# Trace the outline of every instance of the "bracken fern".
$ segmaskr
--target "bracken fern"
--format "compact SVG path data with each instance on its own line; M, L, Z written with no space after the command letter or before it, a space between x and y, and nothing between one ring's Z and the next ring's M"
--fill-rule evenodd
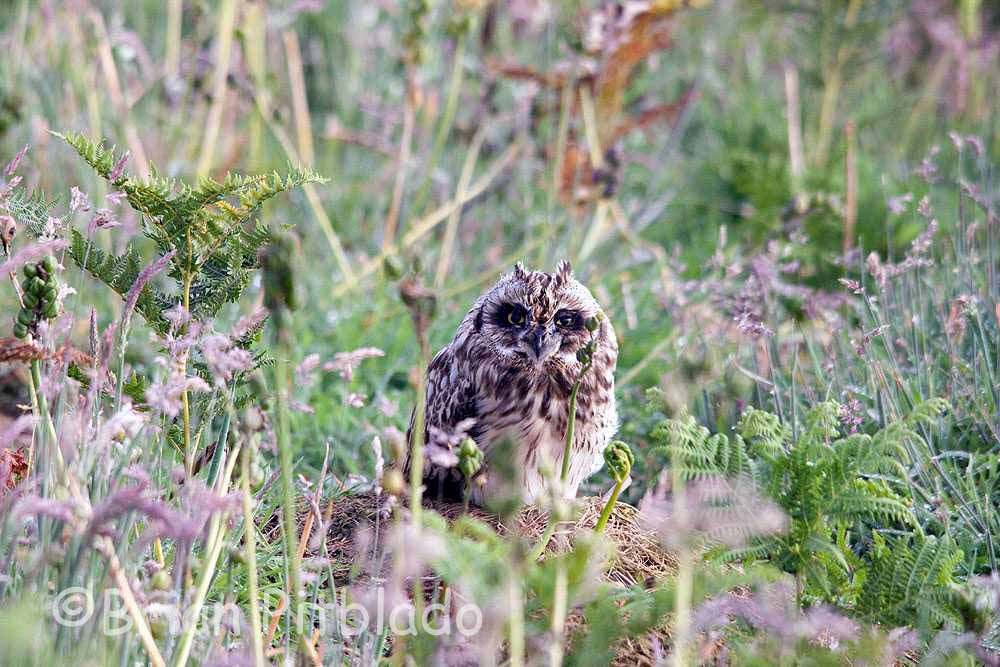
M115 168L120 160L115 151L80 134L69 133L61 136L99 174L125 195L130 207L140 215L143 234L153 241L162 256L174 252L168 274L174 281L179 297L159 291L151 285L144 286L135 308L158 334L165 334L170 326L163 313L180 300L197 320L212 319L225 304L237 301L249 283L252 273L259 268L258 252L272 240L272 229L258 218L263 203L281 193L305 183L324 180L309 169L290 166L287 176L278 174L247 176L228 174L221 182L205 177L192 186L154 173L148 181L133 179ZM120 255L107 253L94 246L91 239L76 229L71 229L67 253L78 265L124 298L145 265L135 244L129 244ZM41 235L47 206L41 199L21 199L22 218L35 235Z
M874 434L840 434L841 406L833 401L819 403L806 413L798 437L774 415L751 407L745 411L733 435L712 434L691 416L663 420L650 434L656 450L666 454L670 465L679 466L685 479L742 476L752 478L762 491L779 505L791 520L786 533L755 538L749 545L714 550L714 557L722 561L768 559L797 578L800 603L824 602L837 604L871 621L917 625L923 629L961 625L961 597L954 590L962 552L950 538L925 535L918 524L909 491L907 466L911 447L920 446L920 428L936 423L949 406L936 398L916 406L908 416L890 423ZM868 535L872 548L859 552L850 545L858 543L857 535Z

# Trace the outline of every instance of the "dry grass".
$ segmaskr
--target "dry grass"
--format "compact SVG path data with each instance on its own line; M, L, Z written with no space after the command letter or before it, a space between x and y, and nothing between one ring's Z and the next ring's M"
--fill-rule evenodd
M636 585L651 586L656 580L676 573L677 563L674 555L663 548L655 535L642 527L640 510L630 505L618 502L604 531L616 547L614 555L605 565L603 572L605 581L624 587ZM386 496L382 495L380 501L372 492L355 494L346 494L334 500L326 537L326 543L337 585L341 586L360 576L357 538L359 531L373 527L379 506L384 507ZM468 514L492 527L500 535L520 534L529 543L539 540L547 528L548 514L534 506L527 506L518 514L516 526L508 526L496 515L475 507L469 508ZM592 531L603 507L603 501L599 496L579 499L579 512L575 521L556 532L550 540L543 555L564 553L570 550L576 534ZM650 666L655 663L652 634L638 639L625 639L616 648L616 657L612 664ZM452 522L466 512L460 503L426 501L424 505ZM567 644L571 643L588 628L581 610L571 610L566 623ZM264 525L265 539L280 540L280 522L274 517ZM669 646L670 632L665 624L654 633L663 646ZM304 506L299 516L300 530L306 523L309 512ZM307 556L317 556L317 550L311 545L305 552ZM326 502L321 507L326 512Z
M661 546L656 536L642 527L639 510L628 504L618 503L608 522L605 533L617 547L616 555L607 564L604 574L607 581L624 586L641 584L676 571L676 558ZM356 536L360 530L374 526L378 503L373 493L346 494L335 499L326 538L328 552L333 560L338 585L344 583L356 558ZM503 536L516 532L530 542L541 538L548 521L547 513L533 506L527 506L519 513L516 526L506 526L498 516L476 507L468 508L469 515L489 525ZM546 548L546 553L563 553L569 550L577 532L593 530L604 503L600 497L581 498L581 510L575 522L553 535ZM460 503L427 501L424 505L452 522L466 512ZM265 537L277 539L281 526L272 519L264 527ZM299 518L300 525L304 525L308 511L303 509ZM305 551L307 556L316 556L316 552L311 547Z

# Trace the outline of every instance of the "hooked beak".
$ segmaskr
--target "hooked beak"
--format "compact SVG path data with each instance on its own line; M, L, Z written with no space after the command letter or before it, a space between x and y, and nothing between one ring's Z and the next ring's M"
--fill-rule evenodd
M550 355L549 344L550 335L543 326L537 325L527 332L526 340L532 351L536 361L540 362Z

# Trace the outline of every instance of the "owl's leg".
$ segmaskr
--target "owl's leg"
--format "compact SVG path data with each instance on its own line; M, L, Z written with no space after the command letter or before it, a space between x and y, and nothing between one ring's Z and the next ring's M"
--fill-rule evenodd
M464 481L456 469L445 469L434 467L425 476L423 481L426 493L431 498L439 501L462 502L464 498Z

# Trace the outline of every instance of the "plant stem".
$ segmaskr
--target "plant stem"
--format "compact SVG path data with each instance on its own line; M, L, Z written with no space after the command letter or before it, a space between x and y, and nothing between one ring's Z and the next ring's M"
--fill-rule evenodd
M573 385L569 399L567 425L560 477L560 481L564 483L567 481L569 475L570 459L574 435L577 404L577 395L582 382L583 377L590 368L592 364L592 360L585 363L581 368Z
M303 183L301 187L307 199L308 204L328 243L342 275L343 281L341 289L351 288L355 286L356 278L342 244L325 209L312 183ZM258 113L282 148L289 160L297 164L301 163L298 152L284 129L276 123L269 102L270 98L265 86L257 82L255 98Z
M209 534L215 538L207 545L208 553L204 569L199 580L194 598L185 615L191 619L190 625L181 636L178 646L178 656L174 663L175 667L184 667L188 660L198 626L198 620L201 610L204 605L220 554L225 540L223 531L219 530L222 519L222 514L216 514L213 518ZM228 488L228 479L223 487Z
M296 513L292 458L287 401L288 384L286 356L288 352L287 345L282 344L275 367L276 387L277 435L279 454L280 475L282 486L283 529L286 557L288 564L288 592L293 622L300 644L304 649L307 639L301 626L302 621L300 592L301 588L299 575L300 567L296 530Z
M180 47L183 13L183 0L169 0L166 30L166 49L164 63L164 75L168 80L179 76Z
M301 51L297 34L293 29L284 30L282 35L285 51L292 97L293 114L295 121L299 157L306 166L312 167L314 163L314 150L310 116L302 63Z
M246 54L247 64L255 96L261 96L266 80L265 37L264 27L265 17L264 2L251 1L246 4L244 15L244 47ZM261 104L257 103L256 112L250 116L249 142L249 161L252 169L259 171L262 167L262 133L264 120L261 111Z
M106 537L101 537L95 546L108 558L109 567L125 606L137 630L143 645L147 652L150 663L154 667L165 667L165 662L152 635L149 626L140 609L132 591L130 582L121 567L120 562L110 539Z
M521 581L513 567L508 579L509 585L509 603L510 607L509 618L509 629L510 639L509 643L510 667L523 667L525 645L523 611L523 592L521 586Z
M545 531L528 555L528 562L536 562L543 554L548 543L551 539L555 532L557 523L556 521L550 520Z
M608 521L622 489L624 485L625 477L621 481L617 481L615 485L610 498L604 507L594 529L595 533L602 533Z
M382 251L363 263L359 271L349 279L331 289L330 294L334 297L339 297L357 288L360 279L380 270L386 257L414 245L448 217L455 206L462 205L478 197L494 185L499 176L509 167L527 143L519 137L505 152L490 165L486 172L470 185L464 196L458 201L452 199L422 218L414 221L398 243L383 243ZM303 186L303 190L308 194L307 186Z
M679 550L674 619L674 642L673 667L686 667L688 663L688 637L692 600L693 572L693 558L690 547L685 541ZM682 526L687 524L687 513L684 481L677 461L671 461L672 489L677 520Z
M181 394L182 404L185 469L186 475L189 479L193 474L194 454L191 442L191 435L190 402L186 386ZM193 272L191 264L192 260L193 244L190 229L186 232L187 252L187 266L185 271L183 301L185 311L190 315L190 297ZM185 376L187 372L187 354L185 351L182 361Z
M846 257L854 242L854 234L856 226L858 207L857 209L858 191L856 127L853 121L848 121L845 125L846 159L846 195L844 225L844 232L842 242L842 253Z
M824 85L820 114L820 118L813 161L815 167L821 168L825 166L829 152L835 118L844 75L844 70L854 49L845 35L841 40L832 65L823 73ZM849 0L846 11L844 22L845 33L852 31L856 26L862 0Z
M265 663L259 603L259 595L257 565L256 558L255 533L256 527L253 520L253 498L250 486L250 466L253 450L251 443L246 443L241 454L241 479L242 505L245 529L244 540L244 550L246 557L248 576L249 611L251 627L251 638L254 654L254 661L255 667L264 667Z
M567 609L568 583L568 576L565 563L562 559L557 559L555 575L551 629L552 637L549 651L550 659L549 664L553 667L561 667L563 660L564 648L563 644Z
M64 478L66 473L65 464L59 444L54 425L48 407L47 401L41 389L41 382L40 361L36 359L31 361L29 391L33 409L43 423L45 428L47 437L50 442L60 480L65 481ZM28 468L30 472L33 461L33 451L29 455Z
M410 487L410 512L414 528L419 530L421 526L423 479L423 457L426 399L426 369L429 357L429 344L426 337L426 333L418 330L420 349L419 367L412 447L410 454L411 468ZM413 600L416 610L417 618L421 618L423 609L423 595L422 578L418 571L413 584Z

